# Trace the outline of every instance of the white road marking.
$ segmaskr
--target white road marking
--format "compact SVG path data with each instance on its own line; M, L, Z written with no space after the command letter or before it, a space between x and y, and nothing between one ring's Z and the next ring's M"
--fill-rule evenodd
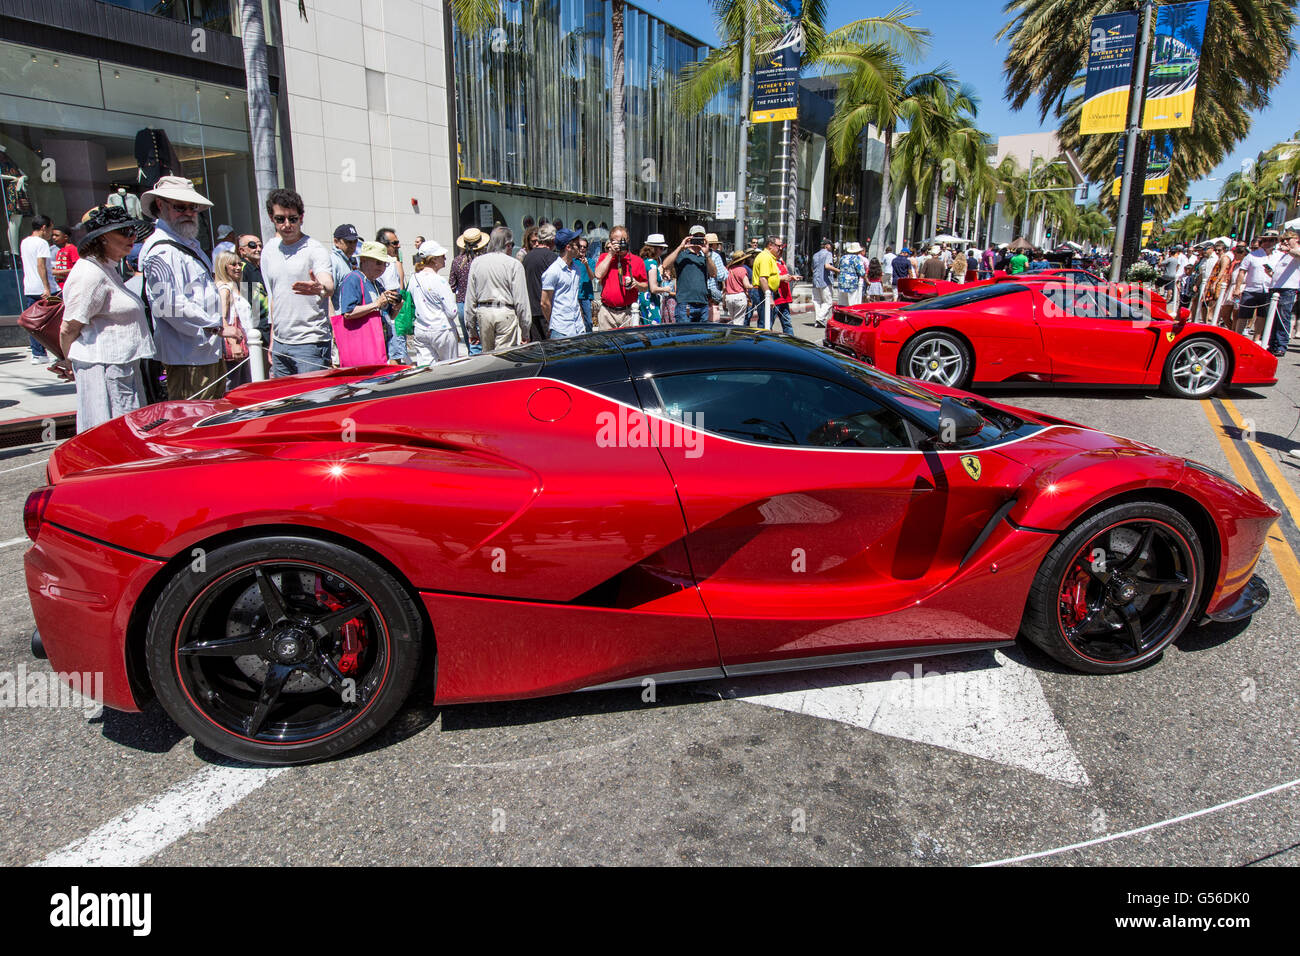
M18 537L1 542L0 543L0 549L9 547L26 542L29 540L26 535Z
M28 468L46 464L47 459L43 459L40 461L34 462L12 468L0 470L0 474L8 473Z
M1015 863L1059 854L1125 838L1210 814L1300 785L1300 778L1249 795L1199 810L1137 828L1083 842L1034 853L978 864L979 867L989 867Z
M49 855L34 866L132 866L140 864L191 832L203 826L287 769L209 766L164 792L126 811L82 838Z
M1047 702L1035 672L998 652L984 652L913 662L904 661L734 680L710 685L724 693L757 704L845 723L890 736L937 746L1030 771L1072 786L1088 786L1089 778Z

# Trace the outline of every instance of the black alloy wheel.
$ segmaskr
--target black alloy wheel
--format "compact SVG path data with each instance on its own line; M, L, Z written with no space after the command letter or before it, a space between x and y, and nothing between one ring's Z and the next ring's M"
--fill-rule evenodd
M391 719L409 692L419 663L421 620L408 594L391 576L368 560L337 545L308 539L278 538L223 546L205 557L206 571L181 570L165 589L151 619L147 641L148 670L162 704L172 718L199 741L228 756L259 763L288 764L320 759L345 751L375 733Z
M1035 579L1021 632L1057 660L1078 670L1094 673L1110 673L1134 669L1157 657L1189 625L1201 593L1204 573L1201 543L1193 527L1175 510L1157 502L1139 502L1108 509L1072 529L1049 553Z

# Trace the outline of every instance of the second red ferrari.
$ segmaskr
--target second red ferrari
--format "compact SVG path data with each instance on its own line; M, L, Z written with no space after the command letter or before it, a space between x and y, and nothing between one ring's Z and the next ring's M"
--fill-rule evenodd
M1251 340L1227 329L1171 317L1161 309L1145 309L1113 296L1108 287L1070 281L1045 281L1040 279L985 282L916 303L886 302L836 308L828 322L825 345L873 364L882 370L959 389L976 384L1031 382L1161 388L1178 397L1203 398L1226 386L1270 386L1276 383L1277 359Z

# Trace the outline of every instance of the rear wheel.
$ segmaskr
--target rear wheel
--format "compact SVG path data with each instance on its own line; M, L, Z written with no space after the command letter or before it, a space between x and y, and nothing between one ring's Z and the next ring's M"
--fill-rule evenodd
M1134 502L1107 509L1076 525L1050 550L1033 583L1021 633L1058 661L1077 670L1093 673L1111 673L1132 670L1159 656L1190 623L1203 585L1204 564L1201 544L1193 527L1176 510L1156 502Z
M1228 380L1229 360L1226 348L1219 340L1203 337L1186 339L1173 349L1166 360L1162 384L1167 392L1177 397L1190 398L1204 398L1214 393Z
M973 372L973 360L970 349L964 341L951 333L940 331L921 332L909 342L900 356L898 372L902 375L923 381L935 382L944 386L963 388L968 384Z
M197 740L228 757L264 764L291 764L321 759L347 751L380 730L397 712L412 686L420 660L422 622L412 599L392 576L369 560L341 546L312 539L279 537L228 544L207 554L199 566L186 566L165 588L151 617L146 646L149 673L159 700L170 716Z

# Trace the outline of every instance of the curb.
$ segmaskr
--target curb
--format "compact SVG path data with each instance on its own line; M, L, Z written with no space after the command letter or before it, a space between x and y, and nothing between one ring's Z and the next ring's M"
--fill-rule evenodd
M73 437L76 432L76 412L65 412L51 415L31 417L0 422L0 448L14 448L19 446L40 444ZM54 434L49 436L48 431L51 422L54 427Z

